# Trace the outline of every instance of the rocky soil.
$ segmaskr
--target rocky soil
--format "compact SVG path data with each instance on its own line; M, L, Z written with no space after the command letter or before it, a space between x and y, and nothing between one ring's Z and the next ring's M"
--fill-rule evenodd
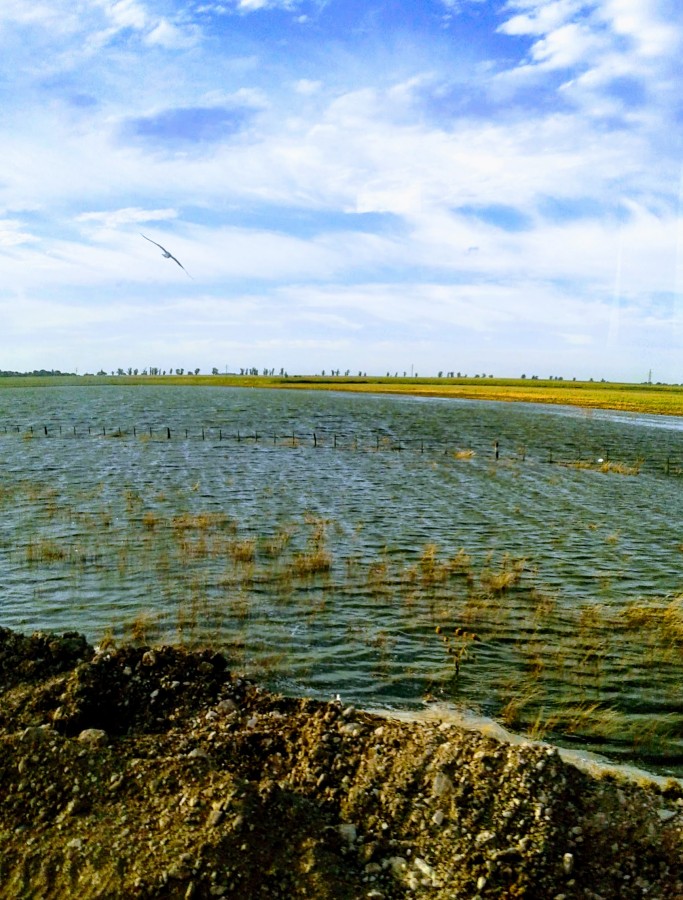
M350 898L540 898L683 898L683 792L674 781L661 790L607 777L597 779L564 762L552 748L530 744L510 745L445 723L397 722L335 703L280 697L230 673L225 657L210 651L191 652L169 647L92 649L79 634L23 636L0 628L0 897L5 898Z

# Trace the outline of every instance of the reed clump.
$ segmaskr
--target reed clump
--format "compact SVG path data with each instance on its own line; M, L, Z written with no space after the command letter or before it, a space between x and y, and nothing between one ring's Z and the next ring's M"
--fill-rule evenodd
M256 557L256 539L251 537L232 541L228 546L228 553L234 563L252 563Z
M329 572L332 567L332 557L329 551L323 546L314 546L302 551L294 554L292 558L290 568L294 575L301 577L308 577Z
M61 544L54 540L48 539L38 539L29 541L25 548L26 559L29 564L44 563L52 563L65 561L68 557L68 551Z
M174 516L171 521L171 527L176 531L183 531L192 530L207 531L226 528L229 523L229 518L225 513L219 512L208 512L192 513L187 512Z
M455 627L452 631L445 630L441 625L435 627L435 633L440 636L446 653L450 659L453 665L454 679L459 677L462 664L471 656L470 648L473 643L481 640L477 633L469 631L459 626Z
M481 573L479 579L482 587L487 591L493 594L502 594L519 585L526 569L527 565L526 559L509 557L507 554L502 557L499 569L485 568Z

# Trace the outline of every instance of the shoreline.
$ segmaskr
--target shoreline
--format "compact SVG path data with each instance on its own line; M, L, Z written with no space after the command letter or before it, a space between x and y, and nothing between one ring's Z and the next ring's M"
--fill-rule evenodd
M683 794L683 777L659 774L631 763L618 762L602 754L583 748L568 748L546 740L530 738L523 734L509 730L494 719L481 715L465 713L447 704L431 704L423 711L403 710L384 710L378 707L372 707L365 710L371 714L406 722L421 722L452 723L455 727L490 737L502 743L536 746L556 751L562 760L587 774L597 778L610 777L663 791L670 789L672 785L679 785Z
M600 409L660 416L683 417L683 385L569 380L528 378L440 378L361 376L284 375L280 376L212 375L73 375L0 377L0 388L119 386L161 386L281 389L370 393L405 396L504 402L535 403L549 406L562 405L590 410Z
M3 897L88 898L336 898L384 900L467 897L592 898L683 897L683 789L678 781L644 786L608 773L589 775L564 760L554 747L498 740L435 715L434 721L400 721L337 703L278 696L230 672L226 658L208 649L192 652L172 647L108 647L96 652L81 635L21 634L0 628L0 810L0 883Z

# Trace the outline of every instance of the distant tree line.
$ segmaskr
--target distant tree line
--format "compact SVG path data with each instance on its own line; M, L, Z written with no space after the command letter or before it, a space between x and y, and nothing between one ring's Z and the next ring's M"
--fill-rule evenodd
M0 370L0 377L25 377L38 376L42 377L49 376L67 376L74 375L77 373L68 372L64 372L54 369L50 370L42 369L38 369L28 372L24 372L5 370Z

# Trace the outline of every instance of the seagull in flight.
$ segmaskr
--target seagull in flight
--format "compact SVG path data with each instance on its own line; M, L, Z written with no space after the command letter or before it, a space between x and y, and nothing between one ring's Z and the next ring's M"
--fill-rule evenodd
M143 238L154 244L161 249L162 253L165 258L171 259L177 263L186 273L191 279L192 277L189 273L176 257L175 257L161 245L151 239L140 233Z

